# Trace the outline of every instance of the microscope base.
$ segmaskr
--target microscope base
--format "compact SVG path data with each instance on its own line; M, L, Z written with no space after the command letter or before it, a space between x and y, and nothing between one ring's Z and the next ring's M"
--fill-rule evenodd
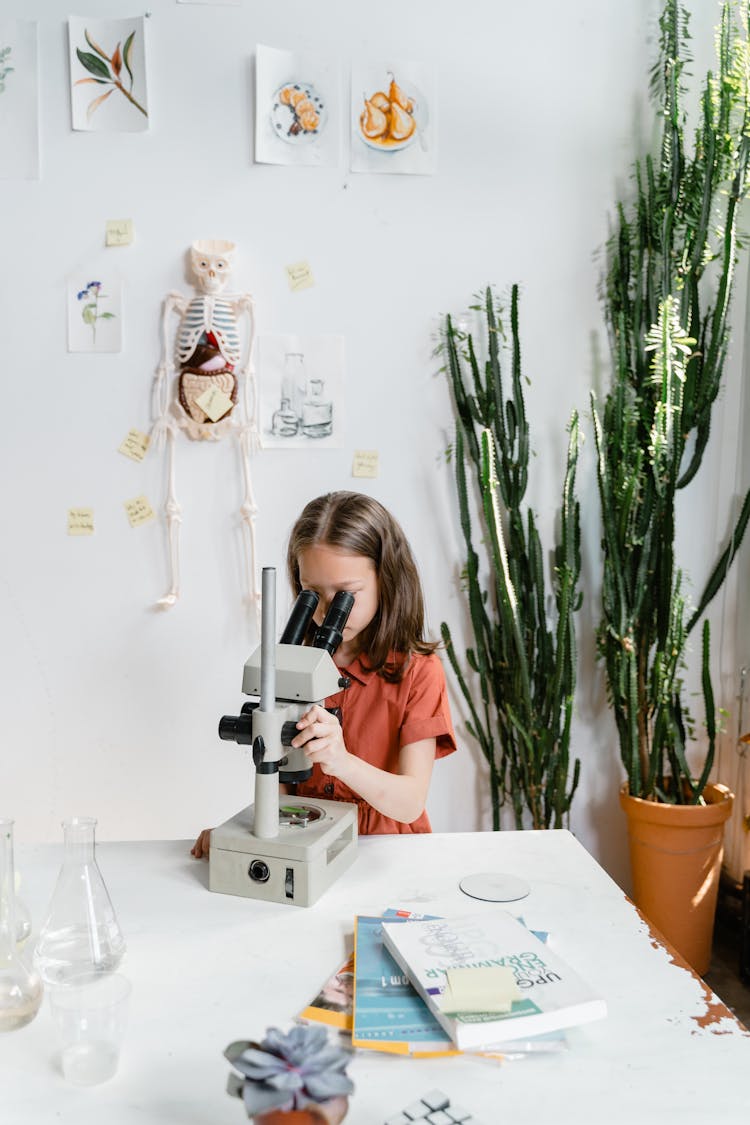
M253 835L253 806L248 807L212 831L209 858L209 890L222 893L301 906L311 906L356 858L357 832L357 809L355 805L340 802L285 796L280 799L281 816L278 836L264 840Z

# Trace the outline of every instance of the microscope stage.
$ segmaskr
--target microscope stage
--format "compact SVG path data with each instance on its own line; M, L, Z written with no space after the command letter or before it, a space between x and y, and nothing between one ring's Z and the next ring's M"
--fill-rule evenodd
M260 839L253 834L253 806L248 807L212 831L209 858L209 890L276 902L310 906L356 858L357 826L357 807L341 802L285 796L280 799L278 835L271 839Z

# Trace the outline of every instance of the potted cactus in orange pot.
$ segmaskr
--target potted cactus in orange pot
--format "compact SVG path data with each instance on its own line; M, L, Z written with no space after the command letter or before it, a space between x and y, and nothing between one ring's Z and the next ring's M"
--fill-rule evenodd
M602 618L598 636L625 774L621 803L630 817L630 849L636 904L700 974L708 970L725 821L731 813L732 796L724 787L710 785L716 734L715 707L711 682L709 622L703 621L701 679L705 713L705 745L698 745L697 726L685 704L688 638L723 581L740 544L750 513L750 492L695 608L689 607L678 556L676 500L700 468L710 435L712 410L721 387L729 335L728 315L738 248L737 223L739 204L746 195L750 136L748 105L749 54L746 27L739 27L734 3L723 2L717 39L718 67L704 82L699 123L692 152L686 148L683 105L688 17L678 0L667 0L660 21L660 52L652 83L663 131L659 154L635 163L635 200L618 206L603 289L613 360L612 385L601 410L592 395L603 537ZM697 842L654 842L663 820L680 830L697 820ZM666 860L684 863L688 851L696 862L691 872L665 869ZM659 883L650 890L646 880L656 873Z

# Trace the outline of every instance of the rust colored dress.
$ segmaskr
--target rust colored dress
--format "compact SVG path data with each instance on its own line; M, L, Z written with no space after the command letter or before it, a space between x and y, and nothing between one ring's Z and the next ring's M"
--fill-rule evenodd
M398 774L400 748L424 739L436 738L436 759L456 751L443 668L438 656L413 654L400 683L388 683L358 658L339 670L352 681L348 688L326 699L325 706L341 708L344 741L349 752L390 773ZM301 796L345 801L358 805L359 834L430 833L431 827L425 810L410 825L382 815L340 780L323 773L319 765L314 763L312 778L290 790Z

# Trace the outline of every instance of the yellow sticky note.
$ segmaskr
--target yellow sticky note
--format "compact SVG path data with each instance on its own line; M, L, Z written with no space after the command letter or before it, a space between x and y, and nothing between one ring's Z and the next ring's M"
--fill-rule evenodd
M150 440L149 436L135 429L131 429L117 450L132 460L139 462L143 460L149 447Z
M233 403L230 397L225 394L219 387L213 386L208 389L200 396L194 400L212 422L216 422L231 410Z
M105 228L105 246L121 246L130 245L133 240L133 221L130 219L123 219L119 220L107 220Z
M377 450L355 450L354 455L352 469L352 476L363 478L377 478L379 470L379 455Z
M90 535L94 533L94 513L92 508L70 508L67 514L67 529L68 535Z
M137 527L155 518L155 514L149 502L145 496L140 496L133 499L125 501L124 504L129 522L132 527Z
M450 968L446 970L447 988L440 998L441 1010L448 1012L507 1012L511 1010L513 1001L521 999L521 994L511 969L503 966L471 967Z
M292 291L296 291L312 287L314 286L314 280L310 266L307 261L302 261L286 266L286 270L289 286Z

